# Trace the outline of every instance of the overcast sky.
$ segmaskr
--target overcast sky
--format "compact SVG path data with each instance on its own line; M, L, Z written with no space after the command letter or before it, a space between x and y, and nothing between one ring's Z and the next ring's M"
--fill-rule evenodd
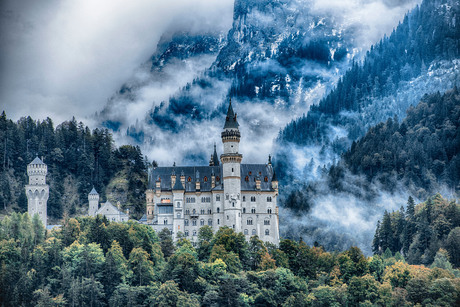
M230 29L234 0L129 0L0 0L0 111L5 109L8 117L16 120L22 116L30 115L36 119L52 118L56 124L75 116L80 119L102 109L107 100L154 51L159 38L166 29L173 27L204 29ZM374 40L382 34L389 31L418 0L317 0L315 6L317 10L334 10L339 14L349 14L349 18L362 20L363 26L368 27L368 40Z
M74 115L81 118L100 110L108 99L141 63L145 62L154 51L161 34L169 28L186 24L188 28L230 28L232 18L233 0L170 0L166 1L145 0L0 0L0 108L6 111L9 118L17 119L22 116L30 115L34 118L45 118L49 116L57 123Z

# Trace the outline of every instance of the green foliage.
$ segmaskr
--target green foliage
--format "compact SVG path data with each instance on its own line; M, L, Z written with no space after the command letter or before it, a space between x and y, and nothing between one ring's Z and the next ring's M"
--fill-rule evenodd
M180 239L170 257L164 259L161 245L162 235L158 235L148 226L135 223L111 223L100 218L68 218L62 228L45 233L44 227L24 214L14 213L0 221L0 305L5 306L248 306L407 306L415 304L450 306L458 305L460 290L460 279L454 277L455 270L449 266L448 252L442 249L437 252L432 268L410 265L388 251L385 257L377 255L367 259L356 246L342 253L329 253L318 247L309 247L303 242L282 240L280 246L262 243L256 236L252 237L249 243L240 240L240 236L231 229L225 228L214 236L206 226L201 233L201 243L208 242L209 246L196 248L185 238ZM206 252L210 248L209 259L199 260L199 250ZM238 248L244 248L245 262L243 266ZM432 210L435 221L437 206L434 200ZM101 246L110 239L107 250ZM423 210L417 207L417 214Z
M460 241L460 221L457 217L460 213L460 206L454 201L445 200L441 195L437 194L427 199L425 203L422 203L416 206L412 196L408 199L406 214L401 213L404 209L391 213L385 212L382 223L378 224L374 238L374 251L377 255L384 251L383 258L387 265L400 261L406 260L412 264L421 264L430 265L435 259L436 254L442 247L444 259L449 260L453 268L459 267ZM441 265L441 255L438 255L437 266ZM400 254L404 252L404 257Z

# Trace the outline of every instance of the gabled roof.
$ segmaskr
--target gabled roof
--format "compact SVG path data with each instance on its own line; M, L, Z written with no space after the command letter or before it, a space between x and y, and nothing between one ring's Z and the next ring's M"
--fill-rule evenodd
M108 201L105 203L97 210L96 215L98 214L105 215L103 214L107 212L107 209L116 211L121 217L128 217L128 215L122 211L120 210L115 206Z
M43 165L46 163L43 163L41 159L37 156L29 165Z
M237 117L233 110L231 102L231 98L230 101L225 122L224 129L229 128L238 129L239 125L237 121Z
M176 176L176 179L175 184L173 188L173 190L185 190L180 179L180 177Z
M90 195L99 195L95 189L94 186L89 194Z

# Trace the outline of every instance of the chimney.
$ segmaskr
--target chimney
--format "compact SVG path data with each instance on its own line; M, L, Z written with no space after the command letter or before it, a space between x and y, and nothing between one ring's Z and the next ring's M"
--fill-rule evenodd
M261 189L261 181L259 176L257 176L256 179L256 189L259 190Z

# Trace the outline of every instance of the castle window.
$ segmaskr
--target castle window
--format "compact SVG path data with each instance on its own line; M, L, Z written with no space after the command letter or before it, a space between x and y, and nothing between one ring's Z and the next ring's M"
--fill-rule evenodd
M246 201L246 197L244 195L242 200L243 200L244 203Z
M208 179L205 175L204 180L205 183L206 181L207 183Z
M220 195L216 195L216 201L220 201Z
M197 235L197 231L195 230L193 230L193 236L196 236Z
M253 225L253 221L251 218L247 220L247 225Z
M251 202L256 202L256 197L255 196L251 196Z
M270 197L267 197L267 202L272 202L272 197L268 196Z
M252 229L252 235L256 235L256 229Z
M229 194L227 192L226 196L226 200L229 200Z
M189 176L187 180L189 182L193 181L191 180L193 179Z
M212 220L210 219L208 219L208 226L212 226Z
M200 226L204 226L204 220L202 220L204 219L200 220Z
M192 220L192 226L197 226L197 221L196 220Z
M244 235L248 235L248 229L244 229Z
M190 214L190 210L188 209L186 209L185 214L188 215Z
M189 226L189 220L185 220L184 222L184 226Z
M217 219L217 224L220 225L220 219Z
M272 214L272 210L270 207L267 211L268 214Z
M200 211L200 215L201 213L202 215L205 214L205 209L201 209Z
M180 202L177 202L176 204L177 208L180 208L181 206Z
M217 213L220 213L220 209L221 208L217 207Z
M187 237L189 236L189 232L187 229L184 234L185 234L186 238Z
M249 180L249 176L246 176L245 179L246 182L250 181Z
M265 235L268 236L270 234L269 229L266 229L265 231Z
M268 182L268 177L265 176L264 178L264 182Z
M195 215L196 213L196 209L193 209L192 211L192 215L193 213Z
M216 176L216 181L220 181L220 177L218 176Z
M254 208L252 208L251 211L251 213L255 214L256 213L256 209Z
M252 173L253 172L249 171L249 175L252 175Z
M234 172L234 168L232 168L232 172Z
M180 219L181 217L181 213L177 213L177 218Z
M167 225L168 224L168 220L166 219L164 219L164 225Z
M270 220L269 219L265 219L264 221L264 225L270 225Z
M212 214L212 210L210 209L208 209L208 214Z
M243 208L243 213L246 213L246 208Z
M227 220L229 220L229 216L227 214Z

